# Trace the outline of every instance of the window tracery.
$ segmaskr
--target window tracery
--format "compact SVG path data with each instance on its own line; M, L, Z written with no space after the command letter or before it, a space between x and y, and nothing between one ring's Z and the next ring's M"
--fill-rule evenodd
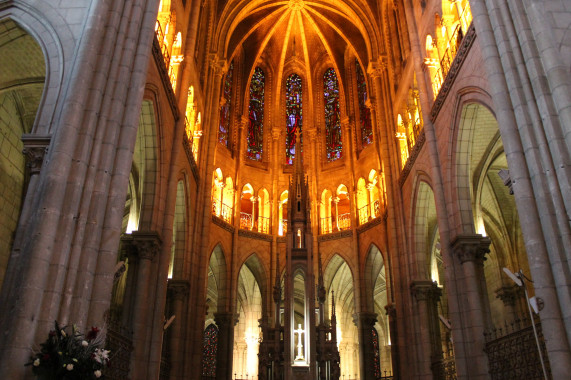
M369 109L366 104L368 97L365 77L358 60L355 60L356 64L357 89L358 95L358 102L360 119L361 141L363 147L372 143L373 139L372 127L371 118L371 113Z
M231 120L230 121L231 100L233 80L234 62L232 61L226 74L224 78L222 98L221 102L220 111L219 123L218 138L218 142L224 146L229 147L230 124Z
M325 120L326 142L326 155L328 161L334 161L342 157L342 142L340 116L339 101L339 86L337 77L334 68L329 68L325 73L323 78L324 84L324 104Z
M203 347L202 370L202 376L206 378L215 378L216 374L216 361L218 337L218 328L214 324L210 324L204 331L203 336Z
M291 74L286 81L286 160L286 164L292 165L296 154L296 132L299 127L300 142L299 147L300 153L302 150L302 145L303 141L302 134L302 80L300 76L296 74Z
M251 79L250 88L249 113L249 118L247 144L247 149L246 154L248 158L259 161L262 159L263 145L263 131L265 79L264 72L260 67L256 67Z

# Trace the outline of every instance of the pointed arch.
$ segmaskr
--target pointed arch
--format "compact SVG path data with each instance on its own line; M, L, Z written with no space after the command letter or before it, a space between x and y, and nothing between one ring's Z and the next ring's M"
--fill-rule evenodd
M155 207L154 206L159 166L158 161L157 124L157 115L154 98L152 99L148 98L144 99L141 109L141 113L133 157L133 167L132 171L138 173L138 188L141 201L138 226L137 230L152 230L152 226Z
M25 196L30 178L30 170L26 168L26 163L24 145L22 138L33 133L43 96L46 79L46 59L40 45L37 40L12 19L3 19L0 23L0 65L2 72L0 79L0 135L2 139L0 146L0 176L2 188L0 195L0 221L0 288L2 288L10 254L15 243L14 239L25 200Z
M188 236L187 223L187 210L186 187L183 180L178 180L177 187L176 198L173 222L173 229L172 240L171 257L168 274L168 278L181 279L184 272L184 258L187 246L186 237Z
M227 278L227 268L225 255L222 246L219 244L214 247L211 254L207 271L207 292L206 297L208 305L209 303L208 315L212 317L217 311L224 311L226 307L228 297Z

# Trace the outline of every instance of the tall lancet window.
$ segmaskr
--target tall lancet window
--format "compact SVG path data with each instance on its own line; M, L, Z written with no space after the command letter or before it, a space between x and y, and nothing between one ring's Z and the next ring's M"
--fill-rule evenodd
M356 60L356 73L357 81L358 99L360 119L361 138L361 142L363 146L371 144L373 140L373 138L370 109L367 107L366 102L368 97L367 93L367 89L365 77L358 60Z
M334 68L329 68L324 75L324 97L326 140L326 153L328 161L334 161L342 157L342 146L341 129L339 103L339 86L337 77Z
M233 73L234 66L233 61L230 64L230 65L223 84L223 91L221 105L220 110L218 138L219 143L227 147L229 143L230 125L231 95L232 91Z
M216 361L218 337L218 329L215 324L211 324L204 330L203 337L203 347L202 370L202 374L203 378L215 378L216 374Z
M263 70L257 66L251 78L250 89L249 114L249 120L247 142L247 157L251 159L260 161L262 159L263 139L264 98L265 84L265 78Z
M292 164L296 154L296 132L299 127L300 139L299 149L301 153L302 137L302 80L300 76L296 74L291 74L286 81L286 126L287 130L286 139L286 162L288 165Z

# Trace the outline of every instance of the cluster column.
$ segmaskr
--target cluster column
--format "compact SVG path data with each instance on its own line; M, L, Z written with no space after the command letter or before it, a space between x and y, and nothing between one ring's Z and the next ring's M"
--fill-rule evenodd
M488 361L484 349L484 331L491 326L491 321L484 271L485 254L489 252L490 238L477 234L463 234L456 236L451 245L455 258L460 264L461 273L459 273L458 294L460 300L463 326L453 326L453 335L456 343L462 338L465 349L466 358L455 357L457 361L464 360L467 371L471 379L488 379Z

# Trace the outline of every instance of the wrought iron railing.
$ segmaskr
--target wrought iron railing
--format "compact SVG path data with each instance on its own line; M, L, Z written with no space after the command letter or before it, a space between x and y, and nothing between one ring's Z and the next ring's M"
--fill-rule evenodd
M245 229L252 230L254 227L252 215L248 213L242 212L240 214L240 227L241 229Z
M346 230L351 228L351 224L350 213L344 213L346 214L342 214L337 217L337 222L339 230Z
M224 220L225 222L230 223L232 222L232 215L233 209L232 207L225 204L216 199L212 199L212 213L218 217Z
M492 380L503 380L524 379L529 380L538 379L544 379L539 353L532 326L529 319L520 320L518 319L513 322L505 325L499 328L494 328L484 333L486 343L484 351L488 354L489 370ZM541 324L539 320L534 321L538 336L543 359L548 378L551 379L550 368L546 353L545 342L542 333Z
M258 232L266 234L270 234L271 233L270 226L270 218L261 216L259 216L258 219Z
M320 233L323 234L329 234L333 232L333 221L331 216L328 217L320 218Z
M155 26L155 32L161 48L161 52L163 56L166 68L167 67L168 68L170 64L170 54L168 50L168 45L164 42L165 40L165 35L160 24L158 20L157 19Z
M104 369L105 379L112 380L123 380L128 378L129 370L130 356L133 349L131 333L118 322L113 320L108 322L108 327L107 331L105 348L109 350L111 354L110 361L110 365Z
M362 225L368 222L369 220L369 209L370 207L368 203L367 205L363 206L358 209L358 213L359 225Z

